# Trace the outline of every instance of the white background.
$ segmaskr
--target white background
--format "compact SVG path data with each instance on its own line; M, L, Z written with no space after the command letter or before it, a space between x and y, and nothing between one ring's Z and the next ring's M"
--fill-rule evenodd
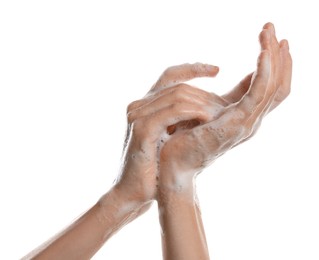
M128 1L32 1L0 0L0 259L18 259L62 229L96 202L102 194L108 190L118 172L125 127L125 110L128 103L142 97L166 67L182 63L200 61L220 66L220 73L216 79L197 81L204 89L223 93L231 88L250 71L254 70L259 49L258 35L264 23L270 21L276 25L278 37L289 39L294 62L292 95L266 119L257 135L251 140L220 158L198 178L198 189L211 258L221 260L243 259L248 260L319 259L319 214L318 117L318 60L319 56L318 13L315 0L291 1L272 0L264 1ZM124 228L107 242L94 259L161 259L160 235L156 205L140 218Z

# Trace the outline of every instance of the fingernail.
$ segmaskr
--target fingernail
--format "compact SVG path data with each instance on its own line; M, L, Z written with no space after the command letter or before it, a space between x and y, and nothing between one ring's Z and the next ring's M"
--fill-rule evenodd
M210 64L203 64L203 68L206 72L210 74L210 73L214 72L219 69L218 67Z

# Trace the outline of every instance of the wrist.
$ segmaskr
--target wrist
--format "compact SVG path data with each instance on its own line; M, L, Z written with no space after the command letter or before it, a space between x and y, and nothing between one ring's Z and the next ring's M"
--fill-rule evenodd
M142 192L138 192L133 189L128 188L121 185L115 184L109 191L108 193L101 197L103 203L104 200L105 202L104 196L106 195L107 197L110 196L114 202L118 205L132 205L133 208L138 208L147 202L151 201L150 200L146 198Z
M163 218L166 218L172 215L176 216L183 212L187 211L189 213L194 211L197 206L198 208L198 202L195 187L181 190L177 189L173 189L170 187L164 186L160 186L158 190L157 197L156 196L157 201L160 220L162 226L164 225L162 222Z
M125 217L129 215L133 215L140 210L140 208L144 206L145 202L142 201L133 197L131 197L116 186L113 186L107 193L102 196L98 202L98 203L103 214L103 215L108 216L110 211L115 213L111 217L117 218L121 218Z
M96 216L100 224L101 229L106 233L103 235L103 239L106 240L122 227L136 218L143 213L148 209L150 205L136 200L131 199L122 192L115 187L114 187L100 198L96 205L97 210L96 212Z
M195 188L195 178L193 174L186 172L181 172L169 170L165 170L165 168L162 168L159 175L158 182L158 188L161 189L165 190L165 192L179 193L180 194L192 192Z
M187 176L170 174L167 176L159 178L157 197L156 198L159 204L165 203L165 204L169 203L173 201L179 200L187 202L187 201L192 203L196 197L196 187L194 178L188 178Z
M128 179L130 180L124 179L126 180L122 179L117 180L112 189L112 192L116 193L121 199L130 201L141 204L148 203L154 200L155 195L156 191L156 183L155 176L153 181L145 179L146 180L134 179ZM134 172L132 172L132 175L134 175Z

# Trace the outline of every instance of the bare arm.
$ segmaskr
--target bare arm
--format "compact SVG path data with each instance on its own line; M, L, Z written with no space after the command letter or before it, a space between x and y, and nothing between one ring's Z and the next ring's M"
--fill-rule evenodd
M206 108L211 112L209 121L203 121L194 117L192 121L182 122L168 128L169 136L160 153L160 178L158 199L160 219L162 227L163 255L165 260L209 259L208 251L199 209L196 202L195 181L196 175L221 155L247 139L256 131L264 117L273 109L286 98L290 91L292 61L290 55L287 41L277 42L273 25L266 23L260 35L261 52L258 61L257 69L254 74L247 77L232 91L226 95L220 97L212 93L206 93L198 89L193 89L194 95L200 97L202 101L206 103ZM168 82L163 88L174 86L174 82L180 81L180 75L192 75L192 70L184 66L172 68L170 72L163 76L158 82ZM179 87L183 88L186 86L180 83ZM157 87L161 89L160 83Z
M161 226L161 230L163 254L163 259L167 260L176 259L182 259L186 260L191 259L208 260L209 256L206 239L201 217L201 214L196 196L196 191L194 186L192 185L188 187L177 185L174 187L161 187L159 190L158 201L159 217Z
M198 76L215 76L219 69L213 66L200 64L178 66L165 72L146 97L129 105L128 110L128 128L121 171L114 187L81 217L52 239L29 254L23 259L88 259L116 232L127 223L147 210L153 200L157 197L160 213L160 218L163 230L163 254L166 259L208 259L208 252L199 210L197 206L194 185L195 177L202 169L219 156L250 136L267 113L282 100L290 86L291 61L286 42L278 44L271 27L267 27L261 36L262 50L258 67L247 90L243 84L229 95L222 97L207 93L180 83Z
M180 121L190 120L193 118L208 119L208 111L204 111L202 106L194 101L187 98L179 93L169 91L165 93L160 92L146 96L142 100L133 102L128 106L127 113L128 124L127 137L125 141L123 158L119 176L116 180L114 187L107 193L90 209L81 217L56 236L24 258L25 259L90 259L102 245L117 231L126 224L147 210L155 198L157 193L156 186L158 174L158 155L159 150L158 143L161 139L160 137L165 133L168 126L176 124Z
M24 259L62 259L60 260L69 259L90 259L110 237L126 224L138 216L146 205L138 201L133 201L114 187L100 199L97 203L78 219L63 231L47 242L23 258Z
M168 168L164 175L161 169L161 164L157 165L156 180L157 192L155 196L158 202L162 229L163 253L165 259L208 259L208 253L204 231L196 198L194 186L190 185L187 189L180 190L178 185L170 181L166 182L165 176L170 176L169 170L174 171L174 167ZM206 109L210 102L203 99L196 89L185 84L172 86L170 79L174 75L174 84L197 77L209 76L212 77L216 75L219 67L197 63L195 64L187 64L173 67L165 71L158 81L143 99L133 102L129 108L129 118L134 123L136 119L148 115L152 115L152 124L159 120L156 117L157 109L167 109L168 113L172 115L176 114L176 111L183 111L188 115L188 119L180 116L175 118L176 124L167 124L156 140L157 151L156 156L159 162L160 150L168 139L170 126L184 124L181 122L187 122L195 118L205 122L211 120L210 111Z

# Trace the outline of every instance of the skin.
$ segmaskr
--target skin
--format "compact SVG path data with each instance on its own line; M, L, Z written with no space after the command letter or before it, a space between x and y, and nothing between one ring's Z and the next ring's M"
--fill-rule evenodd
M135 102L129 105L127 111L128 125L127 136L125 142L121 169L118 177L112 189L99 200L97 204L90 209L81 217L63 231L49 241L22 259L90 259L103 244L115 233L122 227L146 211L153 201L157 193L156 184L158 177L158 161L159 155L158 138L166 133L168 126L177 124L180 120L185 121L197 118L202 121L210 120L209 111L205 111L205 106L192 100L186 95L177 94L168 90L167 92L157 92L151 96L157 100L152 106L152 110L147 107L137 109L138 113L133 112L132 109L137 103Z
M188 85L183 82L198 77L214 77L218 72L218 67L205 64L185 64L167 69L143 99L131 103L127 109L128 127L124 147L120 173L113 187L90 209L85 214L56 236L22 259L90 259L104 243L122 227L146 211L155 199L158 202L163 244L163 259L209 259L208 251L195 188L195 178L203 169L228 150L251 137L257 129L265 115L283 101L290 91L291 69L292 64L287 41L277 42L273 25L266 24L260 36L261 50L256 71L249 75L230 92L221 97Z
M272 24L266 24L260 36L261 52L259 58L256 72L251 76L246 77L233 91L224 96L219 97L213 94L205 96L213 103L211 108L213 120L204 123L198 120L201 124L196 127L188 129L187 125L182 127L176 127L170 139L165 143L160 155L160 178L158 203L162 229L163 257L167 260L209 259L208 251L195 188L195 178L200 172L217 158L235 146L249 139L256 131L264 117L284 100L290 91L292 61L289 52L287 41L278 42L275 36L275 31ZM170 78L174 80L174 72ZM203 99L206 93L202 93Z
M157 198L162 229L163 255L165 259L209 259L208 251L195 188L195 178L201 171L221 155L237 145L249 139L257 130L264 117L287 97L290 91L292 61L289 52L288 42L284 40L279 43L276 38L274 26L270 23L265 25L260 35L261 52L258 59L257 70L243 79L232 91L222 96L218 96L181 83L196 77L203 76L215 76L219 70L208 65L198 64L186 64L170 68L164 73L153 87L149 93L173 91L178 91L184 95L188 95L191 99L204 105L211 112L209 121L203 121L199 118L195 118L190 121L182 121L175 125L170 126L167 130L167 134L160 138L166 141L160 152L158 191ZM136 107L152 109L152 104L156 103L156 98L151 96L138 102ZM211 71L207 75L207 69Z

